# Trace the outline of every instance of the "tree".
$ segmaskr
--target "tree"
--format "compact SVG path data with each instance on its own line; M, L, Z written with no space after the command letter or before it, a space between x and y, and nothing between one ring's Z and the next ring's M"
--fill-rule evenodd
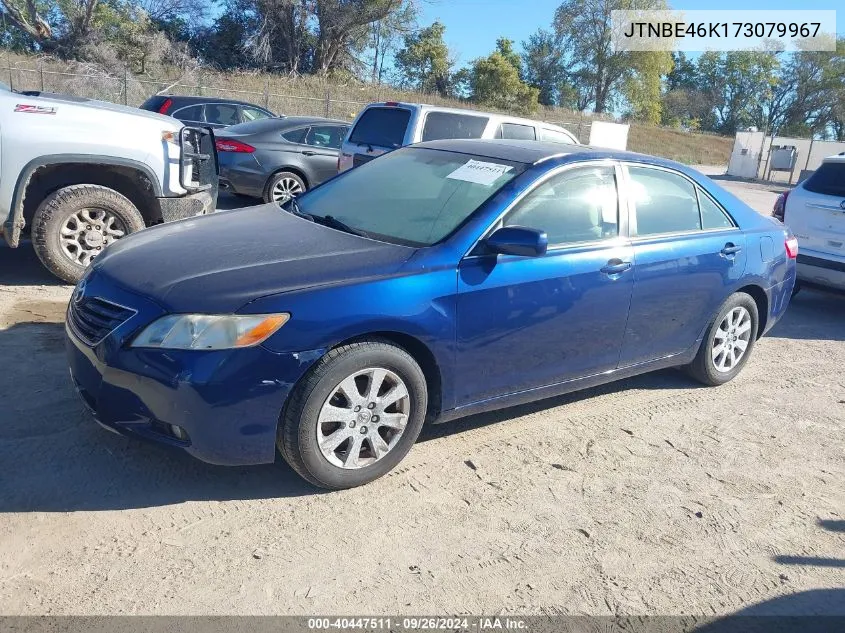
M397 45L403 37L412 33L415 28L418 10L414 0L402 0L400 6L384 18L374 22L369 26L368 42L369 56L370 78L373 83L381 83L384 75L386 61L389 53L394 52Z
M395 60L401 84L424 92L436 92L444 97L449 95L452 70L454 63L450 56L450 52L443 38L445 27L440 21L404 37L404 46L396 53Z
M537 110L539 90L523 82L520 78L518 69L514 64L514 59L511 54L510 41L503 38L497 42L497 50L487 57L474 60L469 75L469 85L472 101L498 109L515 111L525 114L532 114Z
M522 78L522 70L521 57L513 48L513 41L504 37L497 38L496 47L497 52L509 63L514 67L521 78Z
M539 90L539 102L544 105L553 105L560 102L562 89L565 93L567 88L565 84L567 76L563 48L556 35L549 31L540 28L536 33L532 34L527 41L522 44L523 51L522 58L525 82Z
M565 0L556 11L554 21L555 33L566 56L566 63L572 86L579 92L578 102L592 104L596 113L611 111L618 96L633 97L639 101L633 105L635 111L653 118L655 111L659 112L659 91L654 91L654 71L670 67L667 52L637 52L613 51L611 47L611 10L624 10L667 9L665 0ZM646 82L644 86L635 89L636 81Z

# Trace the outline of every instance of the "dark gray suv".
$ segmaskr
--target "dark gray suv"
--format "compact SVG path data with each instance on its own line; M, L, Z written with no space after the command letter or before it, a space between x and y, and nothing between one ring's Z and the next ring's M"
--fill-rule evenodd
M283 202L336 175L339 148L349 128L349 122L315 117L286 117L281 119L269 119L240 124L219 131L216 140L220 169L220 188L239 195L261 198L266 202Z

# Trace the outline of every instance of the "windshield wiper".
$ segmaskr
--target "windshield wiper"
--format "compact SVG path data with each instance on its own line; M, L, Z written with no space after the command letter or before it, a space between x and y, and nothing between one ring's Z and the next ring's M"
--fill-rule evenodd
M358 236L366 236L366 233L352 227L331 215L324 216L312 216L314 221L328 227L343 231Z
M315 222L315 216L312 215L301 210L301 209L295 197L291 197L285 206L280 207L284 210L292 214L305 219Z

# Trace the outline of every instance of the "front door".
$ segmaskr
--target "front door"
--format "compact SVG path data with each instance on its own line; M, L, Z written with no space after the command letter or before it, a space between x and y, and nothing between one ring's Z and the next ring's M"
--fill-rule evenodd
M629 197L631 202L631 232L634 249L634 288L620 365L627 366L679 354L690 349L744 272L746 259L744 235L720 206L689 179L679 173L667 169L631 165L627 168Z
M498 225L518 225L547 231L550 246L546 255L538 257L470 255L459 266L457 312L457 406L611 370L617 366L633 284L632 248L627 239L621 236L616 169L611 163L592 166L564 169L540 184L516 205Z

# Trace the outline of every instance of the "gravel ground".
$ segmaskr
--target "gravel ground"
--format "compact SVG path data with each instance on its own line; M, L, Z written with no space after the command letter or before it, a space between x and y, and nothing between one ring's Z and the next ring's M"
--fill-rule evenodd
M87 417L70 387L63 355L63 311L71 290L48 277L29 248L0 250L0 548L0 614L289 614L484 613L555 614L727 614L752 605L796 612L845 612L845 377L845 299L807 290L797 296L784 320L759 344L749 365L735 381L719 388L701 388L677 371L658 372L601 388L428 429L399 469L373 484L346 492L322 493L304 484L282 463L257 468L219 468L105 432ZM771 209L776 189L727 181L722 182L765 214Z

